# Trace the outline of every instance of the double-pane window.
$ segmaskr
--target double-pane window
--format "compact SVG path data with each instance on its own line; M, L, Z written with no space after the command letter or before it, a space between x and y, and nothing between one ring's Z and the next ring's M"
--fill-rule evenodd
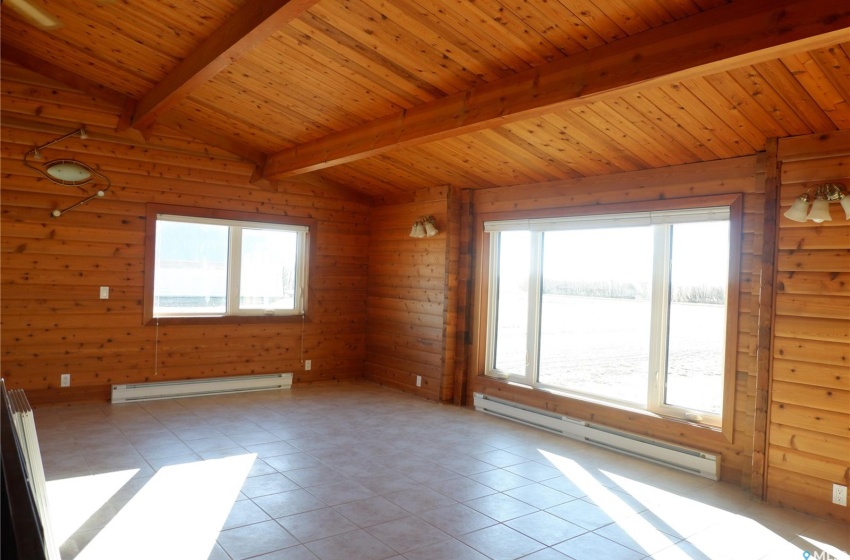
M730 283L730 207L712 207L583 217L496 221L484 222L490 238L489 301L486 374L541 387L550 388L603 401L635 406L663 414L719 425L722 412L726 357L727 293Z
M239 221L161 214L156 219L155 266L153 296L153 317L186 317L240 315L295 315L303 313L305 305L307 226Z

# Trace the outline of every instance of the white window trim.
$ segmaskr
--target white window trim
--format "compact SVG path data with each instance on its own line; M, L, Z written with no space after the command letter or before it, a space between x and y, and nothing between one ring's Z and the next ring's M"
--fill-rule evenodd
M309 233L309 227L304 225L278 223L270 222L222 219L175 214L157 213L156 222L164 221L225 226L229 228L227 283L226 292L226 313L196 313L157 311L155 305L152 310L154 318L196 318L278 316L300 316L306 313L306 304L308 268L307 240ZM246 229L290 231L297 233L294 308L290 309L239 309L241 263L242 231Z
M527 349L525 376L513 375L495 368L495 346L498 306L499 235L491 235L488 278L489 285L484 374L490 377L509 380L523 385L576 395L595 401L635 408L635 403L569 390L568 388L539 383L537 371L542 280L542 232L575 229L585 229L716 221L731 221L732 209L730 205L716 206L640 212L603 214L597 215L483 221L484 233L497 233L511 231L529 231L533 233L530 266L527 337ZM722 425L723 415L735 413L724 409L718 415L664 404L667 345L667 338L653 334L654 343L650 348L650 369L647 386L647 411L718 427ZM669 298L670 258L670 227L655 229L651 329L653 333L667 332L666 302ZM730 259L734 249L730 241ZM729 380L724 371L723 382ZM720 393L725 395L726 387Z

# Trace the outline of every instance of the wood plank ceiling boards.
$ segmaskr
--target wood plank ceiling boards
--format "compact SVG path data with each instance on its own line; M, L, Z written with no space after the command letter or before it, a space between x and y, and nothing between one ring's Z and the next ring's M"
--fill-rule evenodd
M556 2L552 3L476 2L281 0L237 6L225 0L183 5L152 2L84 4L78 0L52 1L48 10L62 25L53 29L37 29L4 5L2 27L3 57L29 69L50 69L54 78L109 103L125 102L119 129L131 126L145 133L158 121L256 164L255 176L273 180L309 173L373 196L449 184L465 188L508 186L750 155L764 149L764 138L827 132L848 126L850 113L847 103L849 17L840 5L813 0L777 2L773 0L712 1L668 0Z

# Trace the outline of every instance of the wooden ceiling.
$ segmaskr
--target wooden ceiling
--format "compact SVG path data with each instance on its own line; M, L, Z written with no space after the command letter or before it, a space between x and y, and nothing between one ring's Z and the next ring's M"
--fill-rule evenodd
M2 4L2 58L87 92L120 109L116 129L136 128L144 133L155 125L171 127L251 161L270 180L309 174L316 180L345 185L373 197L444 185L475 188L545 182L749 155L764 150L765 139L850 129L850 2L813 0L267 0L260 2L223 0L159 1L30 0L61 24L44 30Z

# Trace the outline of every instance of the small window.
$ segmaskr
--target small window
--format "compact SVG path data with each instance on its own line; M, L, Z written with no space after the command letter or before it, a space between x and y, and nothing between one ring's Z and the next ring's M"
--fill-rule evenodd
M300 316L306 311L307 250L310 227L302 223L281 223L280 217L264 216L258 219L274 219L278 221L260 221L189 215L167 212L156 212L151 216L155 219L152 286L147 287L150 304L146 304L146 311L151 318L199 318L263 316Z
M486 374L534 386L640 408L665 415L719 425L724 411L724 384L728 382L727 365L732 348L727 348L729 311L727 294L734 282L731 273L730 206L574 217L487 221L483 224L490 237L489 299Z

